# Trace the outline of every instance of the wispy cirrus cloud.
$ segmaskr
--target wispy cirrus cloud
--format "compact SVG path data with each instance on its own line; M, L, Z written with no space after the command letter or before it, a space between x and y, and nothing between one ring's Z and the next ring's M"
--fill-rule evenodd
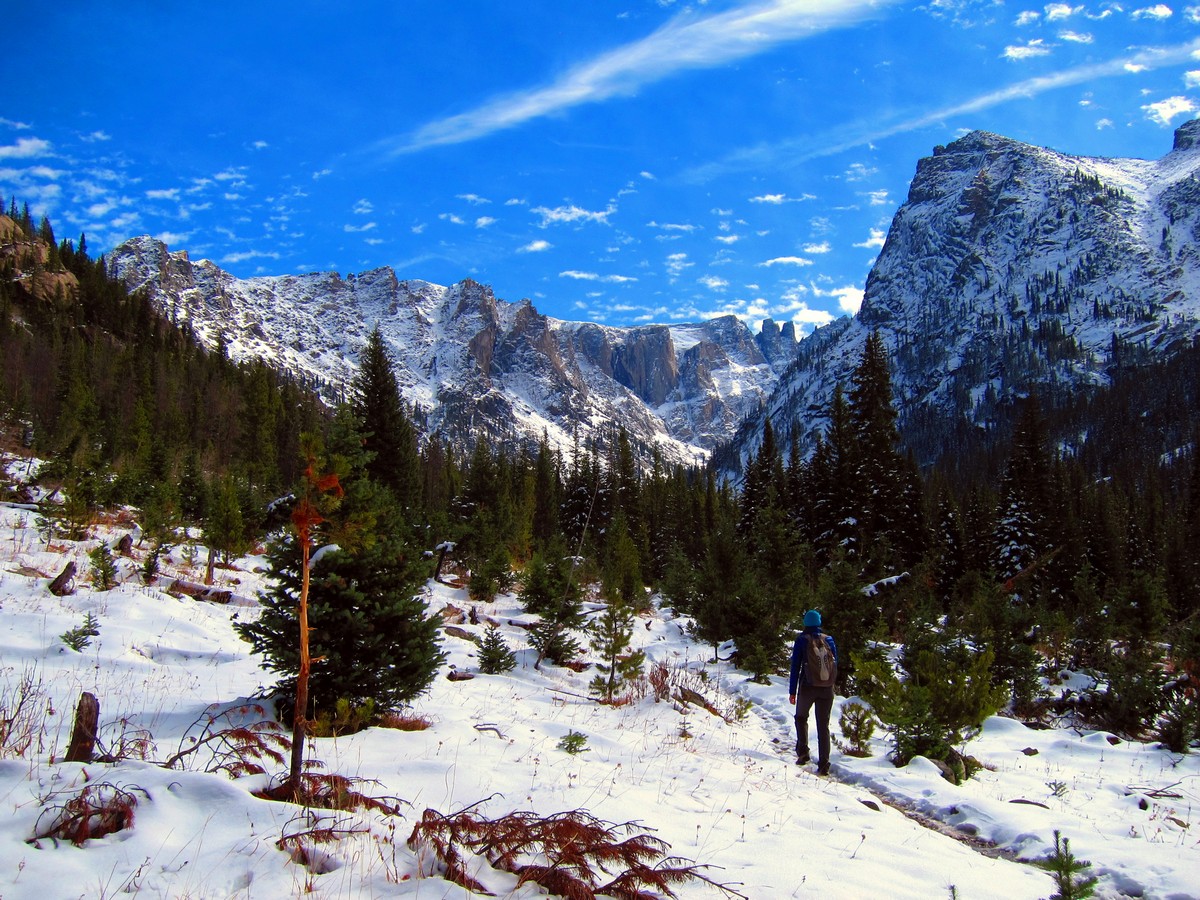
M648 36L581 62L550 84L498 97L466 112L428 123L412 134L377 145L386 155L393 156L434 146L466 142L577 106L636 92L638 88L683 71L710 68L762 53L776 46L854 24L879 15L884 7L894 4L897 0L756 0L723 12L705 16L685 11Z
M685 171L682 175L687 181L702 181L733 171L758 168L783 156L793 165L835 155L897 135L944 123L947 119L979 112L1016 100L1029 100L1048 92L1115 76L1123 76L1187 62L1200 58L1200 38L1182 44L1145 48L1132 54L1097 63L1091 63L1021 80L1007 86L886 124L874 120L858 122L825 134L807 133L797 138L742 148L717 161Z

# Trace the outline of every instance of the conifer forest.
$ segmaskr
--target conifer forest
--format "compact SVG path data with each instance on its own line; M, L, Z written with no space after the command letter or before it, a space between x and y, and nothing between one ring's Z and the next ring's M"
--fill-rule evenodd
M513 590L542 623L532 637L542 657L568 663L589 637L605 662L592 689L611 698L624 666L622 635L654 592L694 620L695 636L758 678L786 671L790 641L806 609L819 608L840 649L840 692L865 697L892 732L897 762L920 754L970 768L954 749L962 735L1001 708L1028 722L1069 715L1119 734L1159 740L1184 752L1200 730L1200 418L1200 346L1112 371L1110 385L1085 395L1015 398L1006 422L935 435L899 420L883 344L873 337L828 411L829 425L811 454L779 436L791 430L771 421L738 473L665 464L614 423L601 440L516 452L451 444L424 429L422 412L403 401L377 330L362 353L357 378L340 406L323 403L315 388L262 361L233 363L220 345L207 350L189 327L112 280L83 238L62 240L13 201L0 243L0 421L5 455L29 454L45 461L39 480L61 488L63 503L46 512L46 528L78 533L100 510L135 507L146 544L168 546L184 528L198 529L219 558L267 545L276 581L261 618L242 630L288 694L297 675L294 599L301 587L300 549L287 518L315 474L323 474L320 521L336 559L315 570L310 597L313 655L329 659L310 689L321 705L395 710L427 688L440 658L433 627L415 594L436 567L469 577L470 597L481 602ZM1065 669L1098 673L1096 690L1050 701L1039 686ZM616 612L582 629L582 586L594 584ZM903 681L883 661L883 645L903 645ZM504 665L503 646L488 656Z

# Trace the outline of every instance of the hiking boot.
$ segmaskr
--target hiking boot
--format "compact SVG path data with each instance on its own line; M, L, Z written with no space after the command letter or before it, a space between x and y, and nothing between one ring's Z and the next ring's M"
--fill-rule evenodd
M828 764L822 766L818 766L816 774L822 777L826 777L830 775L830 769Z
M810 762L811 758L809 752L798 752L797 757L797 765L804 765Z

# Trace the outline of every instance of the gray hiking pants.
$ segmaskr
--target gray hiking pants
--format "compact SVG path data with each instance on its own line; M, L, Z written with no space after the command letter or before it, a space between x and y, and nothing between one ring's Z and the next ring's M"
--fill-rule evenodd
M808 722L810 709L815 711L818 743L818 770L827 771L829 766L831 742L829 721L834 699L834 687L816 687L801 684L797 698L795 717L797 739L796 748L799 761L810 758L808 734Z

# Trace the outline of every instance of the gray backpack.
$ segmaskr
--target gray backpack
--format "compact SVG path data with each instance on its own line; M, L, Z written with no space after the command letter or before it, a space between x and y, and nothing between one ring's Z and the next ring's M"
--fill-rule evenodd
M837 662L836 657L824 634L809 635L808 645L806 653L805 668L806 682L815 687L833 687L837 678Z

